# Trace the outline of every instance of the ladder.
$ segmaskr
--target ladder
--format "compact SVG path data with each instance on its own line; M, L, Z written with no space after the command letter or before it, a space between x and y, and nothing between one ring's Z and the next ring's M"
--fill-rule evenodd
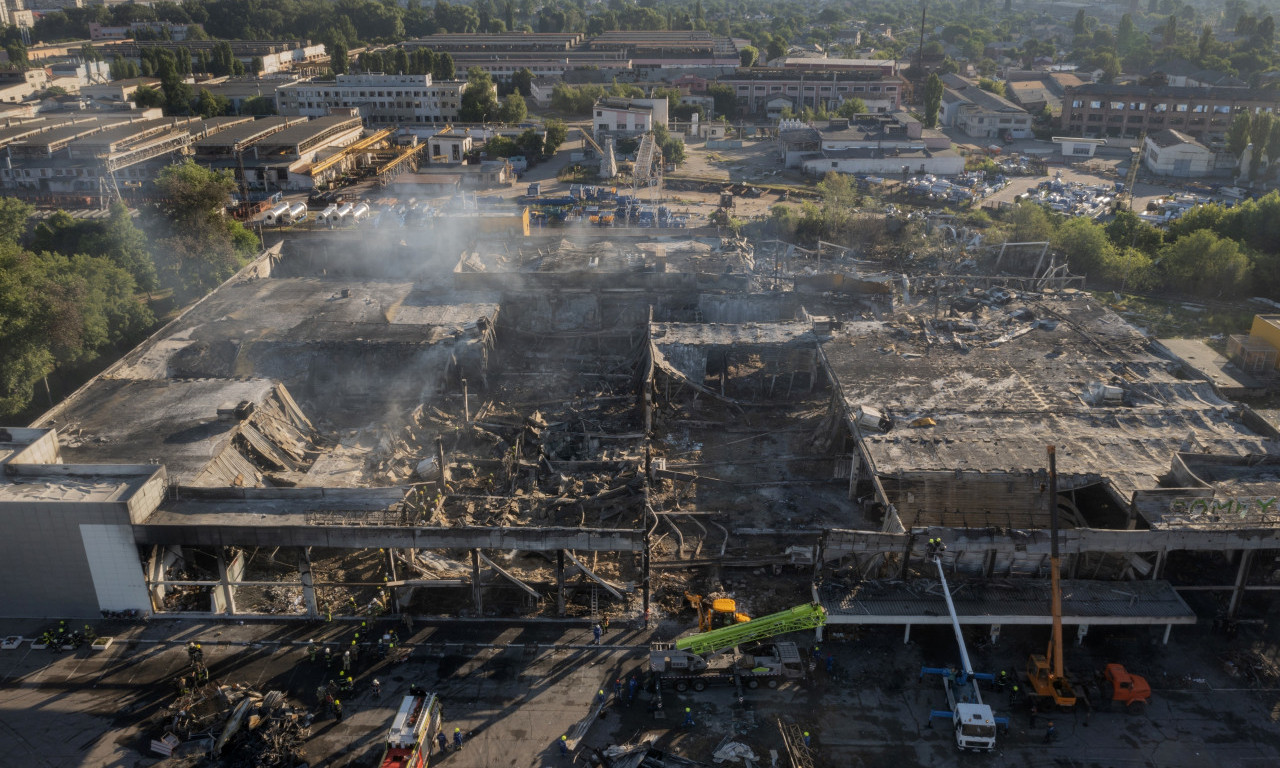
M590 615L593 622L594 623L598 621L598 588L593 585L591 590L590 599Z

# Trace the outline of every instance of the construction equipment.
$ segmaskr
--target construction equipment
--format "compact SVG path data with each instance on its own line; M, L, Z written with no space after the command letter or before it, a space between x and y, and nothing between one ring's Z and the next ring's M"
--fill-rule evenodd
M792 642L778 642L761 654L739 653L739 646L793 632L818 628L826 623L826 612L820 605L813 603L799 606L760 618L680 638L673 642L658 642L651 645L650 668L663 681L671 681L677 690L703 690L710 683L722 682L743 683L749 688L757 688L762 680L771 688L776 688L780 680L801 678L804 674L804 663L796 644Z
M1008 719L995 717L990 706L983 703L977 680L995 680L991 674L973 672L962 631L945 576L943 565L938 555L945 547L940 540L931 540L927 557L933 561L938 571L944 598L950 615L962 665L962 669L922 667L920 675L935 674L942 676L950 710L931 710L930 718L944 718L951 721L957 746L962 750L991 751L996 746L997 725L1008 726Z
M1104 693L1113 706L1117 704L1123 705L1130 714L1141 714L1145 710L1151 694L1150 686L1145 678L1129 673L1122 664L1115 663L1105 665L1103 676L1106 682Z
M744 623L751 620L750 616L736 612L736 602L730 598L717 598L710 601L710 606L707 606L703 596L692 594L686 591L685 597L698 613L698 625L700 633L737 623Z
M1030 688L1029 695L1046 701L1052 700L1053 704L1064 709L1073 708L1077 702L1075 691L1064 671L1060 577L1060 563L1058 541L1058 508L1055 445L1047 447L1049 467L1049 507L1051 535L1050 575L1051 595L1052 633L1046 655L1033 654L1029 656L1026 669L1026 674Z
M1123 188L1116 198L1116 210L1126 209L1131 210L1135 184L1143 156L1146 134L1145 130L1139 134L1135 152L1131 157Z

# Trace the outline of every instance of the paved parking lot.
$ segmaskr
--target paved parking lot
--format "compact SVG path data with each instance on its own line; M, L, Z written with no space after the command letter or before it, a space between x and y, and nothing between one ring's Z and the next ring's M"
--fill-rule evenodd
M1067 653L1068 666L1078 677L1108 660L1121 660L1148 677L1156 694L1144 715L1098 711L1087 722L1081 713L1053 714L1059 738L1045 745L1046 712L1032 728L1025 703L988 693L998 715L1009 715L1013 725L994 758L957 754L945 721L927 719L943 700L938 679L917 677L921 664L946 664L955 658L949 628L915 629L911 645L903 645L900 628L887 628L821 644L834 657L832 675L821 664L809 683L749 691L740 707L730 688L666 695L661 718L648 692L629 705L614 701L608 681L642 670L649 634L615 627L597 649L586 627L559 623L517 625L487 622L432 625L413 633L414 652L405 664L359 669L356 695L347 697L344 720L317 719L306 751L311 768L376 765L382 737L407 686L416 683L442 695L447 730L460 726L468 736L466 748L437 762L455 768L567 766L554 742L590 714L597 689L605 687L610 703L599 718L590 718L578 758L609 744L646 739L687 758L707 762L720 740L732 733L768 765L768 751L782 749L776 722L781 716L812 732L819 766L966 766L976 763L1016 766L1130 766L1243 768L1280 762L1280 692L1273 681L1260 687L1229 675L1219 657L1232 649L1275 646L1267 637L1242 635L1230 641L1202 626L1176 629L1169 647L1157 644L1159 633L1134 630L1091 635ZM214 679L286 691L294 702L310 707L326 671L306 660L305 644L313 636L338 642L351 631L350 625L164 623L108 629L129 640L101 653L0 650L0 764L28 766L144 766L156 759L146 751L159 710L174 697L171 679L187 665L183 644L191 638L202 640ZM1029 649L1043 650L1044 631L1007 629L998 644L970 648L977 669L994 671L1001 665L1016 673ZM372 676L384 682L381 699L368 690ZM696 726L682 729L684 707L689 707ZM682 625L672 622L659 630L673 635ZM36 628L11 626L5 634Z

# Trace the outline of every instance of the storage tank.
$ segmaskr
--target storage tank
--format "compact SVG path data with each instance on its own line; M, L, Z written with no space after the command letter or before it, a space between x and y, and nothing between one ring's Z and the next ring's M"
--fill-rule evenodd
M318 216L320 223L328 222L333 219L338 209L338 206L331 204L324 209Z
M308 218L308 209L305 203L299 202L292 205L289 211L288 215L290 223L296 223L304 220Z
M350 216L355 207L350 203L346 203L337 209L333 215L333 218L337 221L343 221L349 216Z
M370 208L366 203L361 202L354 207L351 214L352 218L357 221L363 220L369 214Z
M286 203L280 203L269 210L265 216L264 220L267 225L279 225L282 223L281 218L288 215L290 209L290 205Z

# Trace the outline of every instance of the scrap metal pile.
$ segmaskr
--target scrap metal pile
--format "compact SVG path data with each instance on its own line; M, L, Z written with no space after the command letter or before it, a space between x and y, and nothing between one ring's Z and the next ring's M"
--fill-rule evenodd
M305 741L310 736L311 714L288 704L284 694L278 691L270 691L264 694L243 684L208 684L181 693L163 713L164 743L191 742L196 749L183 752L206 752L220 764L235 768L296 766L305 760Z

